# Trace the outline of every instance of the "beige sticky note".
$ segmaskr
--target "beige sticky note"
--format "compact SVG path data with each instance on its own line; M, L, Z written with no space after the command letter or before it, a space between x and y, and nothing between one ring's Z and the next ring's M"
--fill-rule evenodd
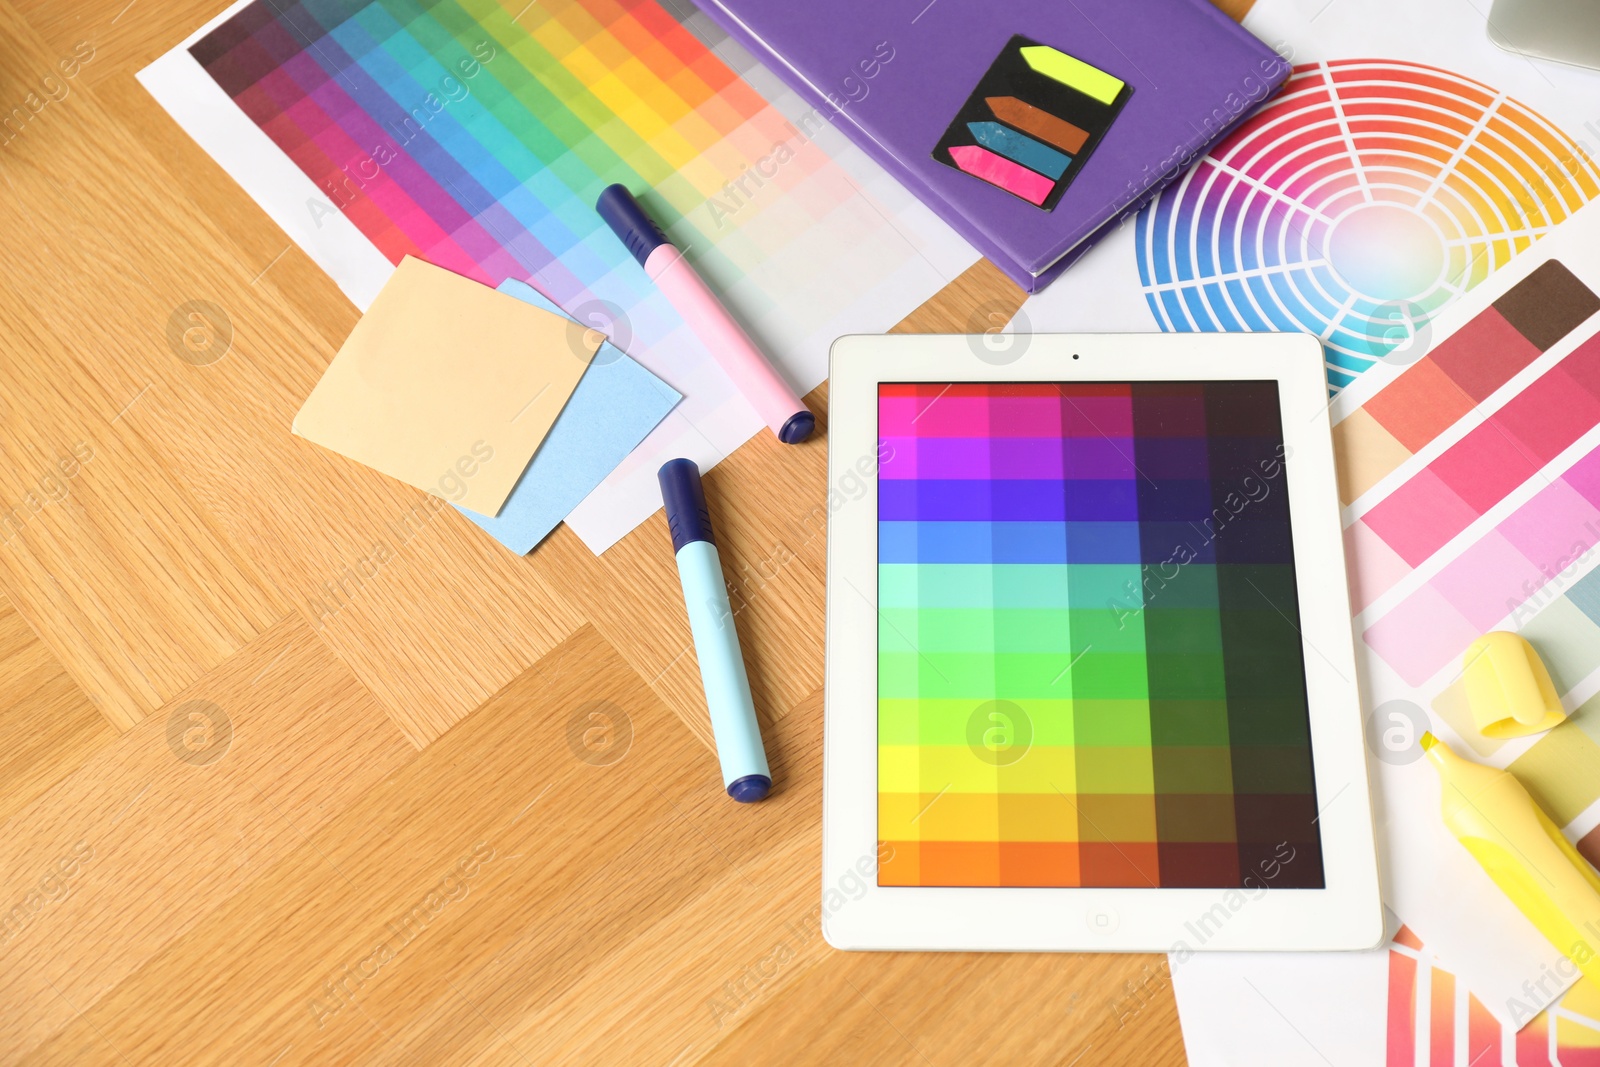
M603 337L566 319L415 258L405 257L342 347L294 420L294 433L479 514L496 515L572 393Z

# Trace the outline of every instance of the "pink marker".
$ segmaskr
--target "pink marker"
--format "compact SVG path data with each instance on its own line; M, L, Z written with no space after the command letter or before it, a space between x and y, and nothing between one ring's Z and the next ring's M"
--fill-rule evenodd
M674 245L670 243L624 186L615 183L602 191L595 208L779 439L792 445L805 440L815 428L815 417Z

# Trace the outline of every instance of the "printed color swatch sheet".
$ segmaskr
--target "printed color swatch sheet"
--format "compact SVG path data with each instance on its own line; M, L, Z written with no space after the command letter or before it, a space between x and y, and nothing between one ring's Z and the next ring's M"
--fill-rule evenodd
M880 885L1320 888L1323 882L1277 385L1270 381L1114 383L882 384L879 393L879 783Z

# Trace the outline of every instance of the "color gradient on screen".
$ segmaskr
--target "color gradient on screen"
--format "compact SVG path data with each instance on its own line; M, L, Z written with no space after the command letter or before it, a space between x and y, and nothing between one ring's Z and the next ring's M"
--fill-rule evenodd
M605 281L607 298L632 316L635 335L661 336L639 319L670 314L593 208L598 191L615 181L652 194L651 212L710 278L752 286L741 298L754 313L771 304L776 273L786 291L829 289L836 258L840 285L870 286L876 279L851 277L849 250L859 241L882 240L871 220L835 210L856 194L847 178L737 73L654 0L316 0L278 3L251 3L191 47L193 58L329 199L308 209L341 211L392 263L409 254L493 286L508 278L527 280L571 311ZM835 257L776 257L781 250L824 235L837 245ZM781 168L769 164L781 144Z
M1273 382L882 384L879 393L879 789L880 884L929 886L1320 887L1323 883L1277 389Z

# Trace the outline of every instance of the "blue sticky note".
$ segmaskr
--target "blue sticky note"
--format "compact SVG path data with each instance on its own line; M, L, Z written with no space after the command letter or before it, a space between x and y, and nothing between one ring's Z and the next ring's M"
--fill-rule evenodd
M653 430L682 398L681 394L608 342L601 346L497 516L488 517L457 507L460 512L511 550L523 555L531 551ZM564 315L560 308L526 283L508 279L497 290L545 310Z
M995 122L970 122L967 126L979 144L1025 167L1058 180L1071 162L1071 157L1030 137Z

